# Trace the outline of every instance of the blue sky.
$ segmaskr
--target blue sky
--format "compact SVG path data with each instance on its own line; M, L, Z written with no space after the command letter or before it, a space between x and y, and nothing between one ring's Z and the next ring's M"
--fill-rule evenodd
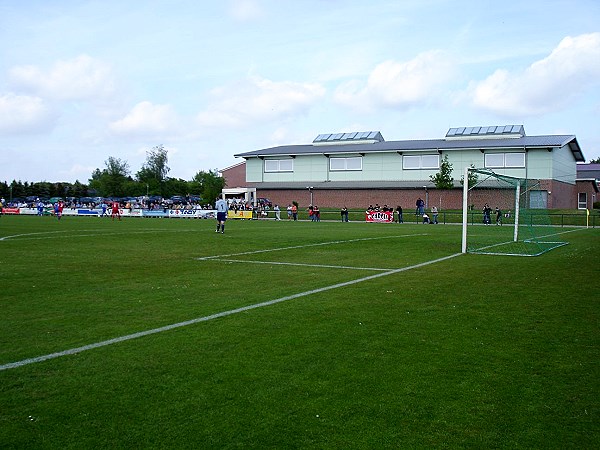
M170 176L189 180L200 170L222 169L240 162L233 154L279 145L309 143L320 133L378 130L388 140L441 138L451 126L523 124L527 134L575 134L587 159L600 158L600 3L596 0L493 1L397 0L346 1L338 0L158 0L152 1L0 0L0 181L88 181L94 168L102 169L110 156L126 161L135 176L153 147L162 144L168 151Z

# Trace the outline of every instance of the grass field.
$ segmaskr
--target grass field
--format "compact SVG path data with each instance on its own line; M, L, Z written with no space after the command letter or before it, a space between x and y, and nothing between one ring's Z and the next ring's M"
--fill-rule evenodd
M225 235L215 234L213 220L171 219L105 219L2 216L0 222L1 327L0 332L0 448L221 448L568 448L600 448L600 375L599 278L600 229L556 228L567 245L535 258L460 254L460 227L452 225L380 224L325 222L228 221Z

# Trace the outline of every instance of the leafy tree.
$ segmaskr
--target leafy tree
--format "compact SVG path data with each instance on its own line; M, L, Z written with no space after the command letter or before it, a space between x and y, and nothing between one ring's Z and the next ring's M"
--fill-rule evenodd
M148 151L145 164L142 167L136 174L137 179L142 182L147 182L150 180L155 180L159 182L164 182L170 169L167 165L168 161L168 152L163 145L152 147L152 150Z
M445 155L440 166L440 170L435 175L431 175L430 179L435 185L437 189L452 189L454 186L454 180L452 176L452 164L448 160L448 155Z
M598 157L598 158L590 160L589 163L594 164L600 164L600 157Z
M218 170L214 169L213 171L201 171L197 173L189 184L190 190L189 194L196 194L201 196L204 201L208 202L212 202L221 194L222 190L225 186L225 181L223 177L219 176Z
M170 196L165 184L168 179L167 175L170 169L167 165L168 161L168 152L163 145L159 145L152 148L147 154L146 162L136 174L136 178L142 185L145 189L143 193L147 193L151 195L160 195L164 197Z
M473 188L471 187L475 186L478 181L478 174L472 171L468 171L468 188ZM462 174L460 183L464 186L464 174L463 176ZM470 168L474 168L476 167L472 164L471 163Z
M106 168L103 170L95 169L89 182L90 188L94 189L101 195L106 197L111 196L121 197L127 194L126 189L127 182L131 180L128 163L117 158L113 157L109 157L107 161L105 161Z

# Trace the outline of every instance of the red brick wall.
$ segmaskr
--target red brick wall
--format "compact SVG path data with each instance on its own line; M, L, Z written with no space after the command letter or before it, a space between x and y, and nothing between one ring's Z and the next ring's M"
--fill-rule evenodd
M434 205L440 208L440 198L442 209L462 209L462 189L447 191L428 190L427 196L425 190L421 189L381 189L317 190L313 190L313 200L314 204L324 208L340 208L344 206L353 209L362 208L366 209L370 205L388 206L395 208L399 205L408 210L414 209L417 198L421 198L428 201L428 208ZM300 190L257 190L257 197L269 198L273 204L287 205L295 201L302 207L307 207L310 203L310 192L306 189Z
M593 209L593 201L600 201L599 193L596 190L592 181L577 181L576 188L576 192L575 196L577 197L578 193L587 193L587 209ZM574 207L578 207L577 205Z
M245 162L238 164L222 170L221 173L226 182L225 186L226 188L247 187L246 178L246 163Z
M551 181L545 181L550 185L547 187L542 184L543 187L551 193L548 196L548 208L555 209L573 209L577 208L577 189L576 185L561 182L553 180Z
M421 198L427 202L427 209L434 205L441 209L462 209L462 187L451 190L428 189L426 194L424 188L419 189L381 189L313 190L313 203L323 208L340 208L344 206L352 209L363 208L377 204L381 206L386 205L395 208L399 205L408 211L414 208L417 198ZM540 185L540 189L549 191L548 200L548 208L555 209L572 209L577 207L577 192L588 192L588 199L592 200L592 190L556 181L546 180ZM494 190L486 190L482 189L474 192L469 202L477 210L481 209L486 202L493 208L497 206L504 210L514 210L514 191ZM274 204L287 205L295 201L299 203L301 207L307 207L310 203L310 193L308 189L292 190L259 190L257 192L257 197L269 198Z

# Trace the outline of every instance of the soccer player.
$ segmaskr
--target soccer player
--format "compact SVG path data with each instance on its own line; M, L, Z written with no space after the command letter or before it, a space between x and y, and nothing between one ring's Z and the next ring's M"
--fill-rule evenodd
M59 221L61 219L64 207L64 204L62 200L61 201L57 201L54 205L54 209L55 215Z
M227 212L228 208L227 203L223 198L217 198L215 205L217 212L217 225L216 230L217 234L220 231L223 235L224 231L225 222L227 219Z
M111 211L111 217L114 222L115 215L117 218L118 216L118 220L121 221L121 217L119 209L119 202L117 201L113 201Z

